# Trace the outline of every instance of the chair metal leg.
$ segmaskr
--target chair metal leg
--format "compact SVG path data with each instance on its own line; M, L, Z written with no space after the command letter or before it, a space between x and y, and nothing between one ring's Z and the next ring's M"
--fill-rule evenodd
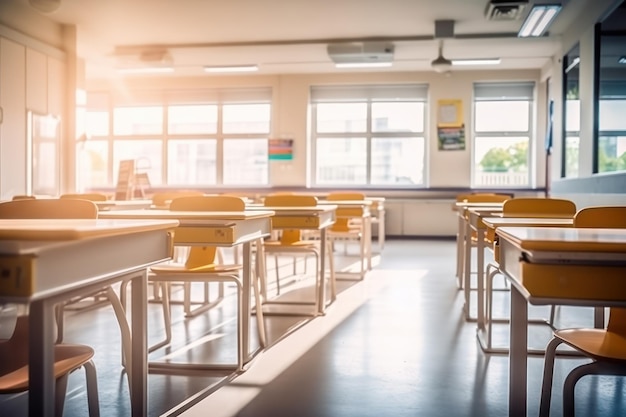
M90 417L99 417L100 415L98 390L96 369L94 363L90 360L83 365L85 369L86 377L86 383L89 414Z
M540 403L539 417L548 417L550 413L550 408L553 378L554 364L557 348L563 341L557 338L553 338L547 346L545 356L543 378Z
M55 416L63 416L64 405L65 401L67 386L68 379L69 373L63 375L56 379L55 384Z

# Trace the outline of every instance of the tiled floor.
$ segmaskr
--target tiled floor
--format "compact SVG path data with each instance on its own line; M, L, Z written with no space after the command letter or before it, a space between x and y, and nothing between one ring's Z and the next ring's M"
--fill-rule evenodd
M322 318L266 316L271 346L256 357L243 374L149 375L149 398L150 416L221 417L388 417L438 417L498 417L507 415L508 360L506 355L486 355L480 349L475 338L475 323L464 322L462 314L462 292L455 287L455 243L450 240L388 240L383 256L375 258L375 266L363 282L341 282L339 297ZM87 311L67 313L67 340L92 344L97 350L95 361L98 372L102 416L124 417L129 415L127 384L120 365L119 334L108 306ZM167 355L172 360L210 359L229 361L234 358L233 305L229 296L220 306L198 317L185 319L180 305L173 306L175 342L151 355L153 361ZM577 390L577 416L626 416L626 386L622 377L588 377L580 380ZM84 375L77 371L71 378L65 416L86 416ZM535 355L529 359L529 415L537 415L543 358ZM562 325L592 324L590 309L560 308L557 320ZM23 416L26 394L0 397L0 416ZM163 337L159 304L150 304L150 339L152 343ZM560 387L568 370L581 363L582 359L558 358L554 384ZM531 326L531 345L543 346L551 334L545 326ZM508 293L499 291L496 300L497 315L506 314ZM554 389L552 415L561 416L560 391ZM496 343L507 343L507 325L497 325ZM531 315L546 316L549 308L530 308ZM203 338L209 342L187 349L185 343ZM290 260L282 259L285 274L291 270Z

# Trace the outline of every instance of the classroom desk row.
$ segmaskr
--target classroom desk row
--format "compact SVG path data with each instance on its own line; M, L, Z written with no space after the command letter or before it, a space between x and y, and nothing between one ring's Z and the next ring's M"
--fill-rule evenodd
M147 267L171 259L173 245L214 245L228 247L243 245L243 301L242 324L244 329L242 343L246 353L244 361L250 362L249 335L251 308L251 284L252 276L251 243L268 236L272 229L300 228L320 231L321 254L325 254L326 231L334 222L339 209L338 205L322 204L315 207L251 207L240 213L226 212L177 212L166 210L144 210L130 202L115 206L108 206L101 211L97 220L0 220L0 256L3 277L10 277L0 281L0 302L27 304L32 318L29 377L32 384L29 395L29 416L47 416L54 411L54 383L52 375L52 354L54 326L54 305L70 298L91 293L95 290L128 279L131 284L131 324L120 322L122 328L130 325L130 362L128 370L133 417L147 415L147 296ZM357 206L361 207L363 225L370 227L368 203L348 202L345 215L350 214ZM325 308L335 299L327 300L324 284L317 291L316 314L324 314ZM194 236L194 233L181 233L195 228L204 228L201 241L185 240L184 236ZM321 256L321 270L325 271L324 256ZM135 209L120 210L131 206Z
M509 357L509 416L527 416L527 364L529 352L528 345L528 305L564 305L596 307L597 311L611 306L626 307L626 298L623 277L626 266L626 229L581 229L573 227L573 218L553 217L519 218L502 216L502 203L460 203L454 206L459 218L459 230L457 246L459 267L457 271L460 286L464 295L464 315L466 319L477 323L477 336L484 347L483 337L485 330L485 281L483 256L486 242L494 245L494 255L498 269L511 284L511 308L509 324L510 339L508 351ZM470 316L470 277L472 265L471 249L476 246L477 280L476 317ZM605 274L602 285L592 278ZM596 327L599 317L596 313Z

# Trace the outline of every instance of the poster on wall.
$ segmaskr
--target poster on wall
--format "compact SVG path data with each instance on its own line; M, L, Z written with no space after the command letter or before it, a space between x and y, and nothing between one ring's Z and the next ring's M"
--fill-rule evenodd
M438 150L465 150L465 142L464 125L459 127L438 127Z
M463 118L463 113L462 100L458 99L442 99L437 101L437 122L438 144L438 149L442 151L459 150L465 150L465 132Z
M270 161L289 161L293 160L293 139L269 139L269 146L268 155Z

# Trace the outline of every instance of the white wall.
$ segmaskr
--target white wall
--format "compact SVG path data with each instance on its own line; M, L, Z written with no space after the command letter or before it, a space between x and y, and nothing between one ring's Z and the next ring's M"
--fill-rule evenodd
M535 144L533 162L538 171L536 186L544 186L543 168L544 164L545 106L545 84L540 81L541 70L494 71L456 71L448 76L431 72L418 72L323 74L281 75L271 76L201 77L190 79L171 78L163 79L141 77L141 79L111 82L107 81L87 81L87 88L91 90L110 90L124 92L153 88L172 89L196 89L220 87L268 86L273 89L273 113L272 137L294 138L294 159L290 161L272 162L270 173L270 183L274 186L306 186L309 163L307 159L309 145L307 140L309 93L311 86L339 84L375 84L424 83L429 85L429 108L427 112L427 175L429 187L469 187L471 182L471 143L473 83L480 81L536 81L536 107L539 118L535 117L534 134ZM439 151L437 146L436 105L438 99L461 99L463 103L467 147L464 151Z

